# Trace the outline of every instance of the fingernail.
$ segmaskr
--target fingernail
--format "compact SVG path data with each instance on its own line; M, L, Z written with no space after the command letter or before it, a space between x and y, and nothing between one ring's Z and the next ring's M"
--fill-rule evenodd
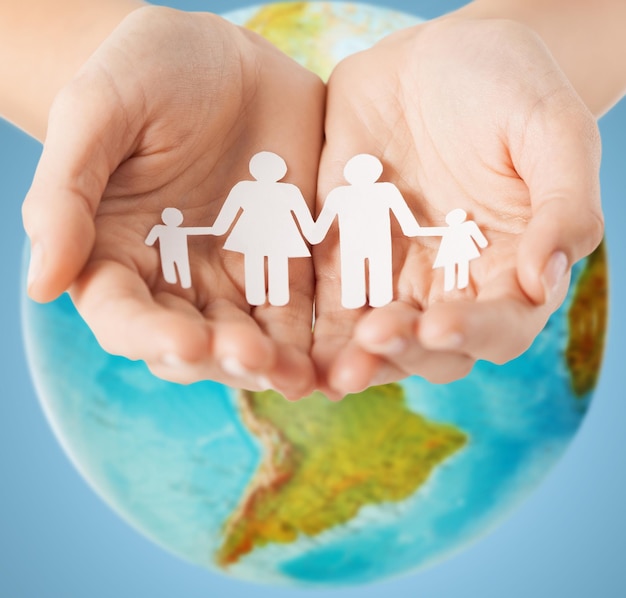
M175 368L179 368L187 364L178 354L172 353L167 353L163 355L161 361L165 366Z
M543 277L543 283L546 295L546 301L550 300L559 287L569 268L569 262L567 257L562 251L557 251L550 258L544 270Z
M39 243L32 246L27 281L28 288L39 278L39 277L43 269L44 256L43 248Z
M251 377L251 372L241 364L241 362L235 357L225 357L221 362L221 366L224 371L228 374L235 377Z

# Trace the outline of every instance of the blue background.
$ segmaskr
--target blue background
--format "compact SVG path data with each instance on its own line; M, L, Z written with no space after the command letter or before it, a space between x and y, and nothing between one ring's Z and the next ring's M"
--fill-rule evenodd
M71 466L47 426L33 390L25 361L20 325L20 262L24 238L19 207L30 183L40 151L40 144L0 121L0 277L2 291L0 303L0 598L135 598L141 596L199 598L230 596L288 597L302 592L252 586L213 574L176 559L129 528L91 491ZM626 162L626 100L622 102L600 121L604 146L602 181L611 271L611 307L610 326L604 370L590 412L569 450L538 490L515 513L487 537L451 559L418 574L369 587L323 592L306 591L306 596L369 597L425 597L478 596L482 598L563 597L623 597L626 584L626 469L625 465L626 401L622 375L626 345L626 278L620 263L626 248L622 227L626 221L626 206L622 175ZM433 17L464 3L456 1L416 0L385 2L387 6L413 11L424 17ZM249 1L163 2L184 9L221 11L247 6Z

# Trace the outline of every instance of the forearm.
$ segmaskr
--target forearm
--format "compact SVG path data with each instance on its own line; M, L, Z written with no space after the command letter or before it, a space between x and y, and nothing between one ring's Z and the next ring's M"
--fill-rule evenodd
M598 117L605 112L626 93L626 0L475 0L454 14L478 18L503 18L516 20L533 28L542 38L590 110Z
M0 115L39 139L44 137L49 109L56 94L72 77L80 67L124 17L144 3L138 0L7 0L0 5Z

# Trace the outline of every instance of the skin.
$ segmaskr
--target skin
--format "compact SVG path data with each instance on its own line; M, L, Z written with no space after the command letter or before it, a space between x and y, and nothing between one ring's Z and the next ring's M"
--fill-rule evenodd
M320 207L329 191L342 182L340 166L359 150L380 156L386 167L385 180L395 181L422 226L441 226L448 211L461 205L487 236L490 245L472 265L470 288L443 296L442 270L432 270L438 243L421 237L410 241L394 228L394 264L396 300L382 309L340 310L339 302L337 233L315 256L317 279L317 316L313 354L328 384L327 392L337 397L415 373L442 384L465 376L479 358L502 364L524 352L566 295L570 265L593 250L602 238L603 227L599 187L600 142L595 120L538 36L523 24L493 19L467 20L455 16L394 34L371 49L343 61L329 81L326 138L317 190Z
M598 182L600 151L595 119L624 93L626 71L615 57L626 55L619 24L626 18L626 4L619 0L582 1L478 0L443 18L398 33L338 66L327 87L261 39L206 13L188 14L126 0L35 0L4 4L0 11L0 55L19 55L20 60L0 61L0 113L45 142L42 158L24 206L24 223L32 244L29 294L37 301L50 301L67 289L105 350L146 361L156 375L182 383L208 378L255 390L269 385L296 399L318 386L334 400L372 384L416 374L445 383L468 374L477 358L503 363L526 349L565 296L571 265L598 245L603 231ZM142 243L164 208L175 203L185 208L185 226L210 226L233 183L246 178L249 156L267 148L288 158L287 182L295 183L318 213L329 190L344 183L341 171L348 158L364 151L380 156L386 166L383 179L397 183L422 226L440 226L448 210L462 205L486 234L490 245L472 266L470 289L443 297L441 271L429 269L437 249L436 240L408 240L393 229L397 300L384 309L341 310L336 229L314 252L315 276L309 259L290 263L292 300L288 307L250 307L245 303L240 258L218 251L222 240L208 238L189 242L194 288L186 292L160 281L157 252ZM313 297L316 301L315 338L310 334Z
M132 12L87 61L75 78L56 96L50 115L44 151L23 211L25 227L33 243L29 294L38 301L49 301L68 288L77 307L106 351L145 361L157 376L183 383L210 378L256 390L273 386L291 397L301 397L315 387L315 371L310 356L312 303L314 279L311 259L293 260L291 267L292 300L286 308L248 306L244 295L242 255L219 251L224 239L211 237L189 240L194 288L187 290L163 282L156 252L142 242L165 208L175 203L185 209L185 226L211 225L232 185L249 177L248 158L261 149L273 149L290 157L290 170L285 180L299 186L306 197L313 198L321 144L324 89L322 82L259 37L209 14L192 14L149 6Z

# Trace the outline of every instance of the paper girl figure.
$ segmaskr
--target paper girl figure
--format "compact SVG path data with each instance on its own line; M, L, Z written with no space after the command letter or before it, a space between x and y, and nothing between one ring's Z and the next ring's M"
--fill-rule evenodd
M444 268L444 288L445 292L453 290L455 286L459 289L465 289L469 283L469 262L479 257L480 253L478 247L485 248L489 243L474 221L466 221L467 215L463 209L455 209L446 214L446 222L449 226L436 229L431 229L434 233L437 229L442 236L441 244L433 268Z
M418 224L397 187L391 183L378 181L384 171L380 159L367 154L360 154L349 160L344 169L344 176L349 185L339 187L330 192L316 223L315 236L308 239L313 243L318 243L325 237L334 219L338 217L339 228L342 290L342 306L348 309L359 308L366 304L368 294L371 307L382 307L393 300L392 248L390 211L396 217L405 235L416 236L420 228ZM366 293L366 263L368 268L369 282L369 293Z
M287 174L287 166L284 160L275 153L264 151L253 156L248 167L254 181L241 181L231 190L212 228L214 236L225 234L231 225L236 222L224 245L225 249L243 254L246 299L250 305L263 305L268 297L270 305L283 306L290 301L288 259L295 257L310 257L310 251L297 226L296 220L308 239L313 226L312 216L301 192L295 185L279 182ZM267 290L266 294L265 263L267 259Z
M181 286L186 289L191 287L191 277L188 253L187 237L191 235L206 235L211 234L211 227L181 227L183 220L183 215L181 211L172 207L164 209L161 216L163 224L156 225L152 228L145 241L146 245L151 246L158 240L159 244L162 271L165 281L171 284L176 284L179 276Z

